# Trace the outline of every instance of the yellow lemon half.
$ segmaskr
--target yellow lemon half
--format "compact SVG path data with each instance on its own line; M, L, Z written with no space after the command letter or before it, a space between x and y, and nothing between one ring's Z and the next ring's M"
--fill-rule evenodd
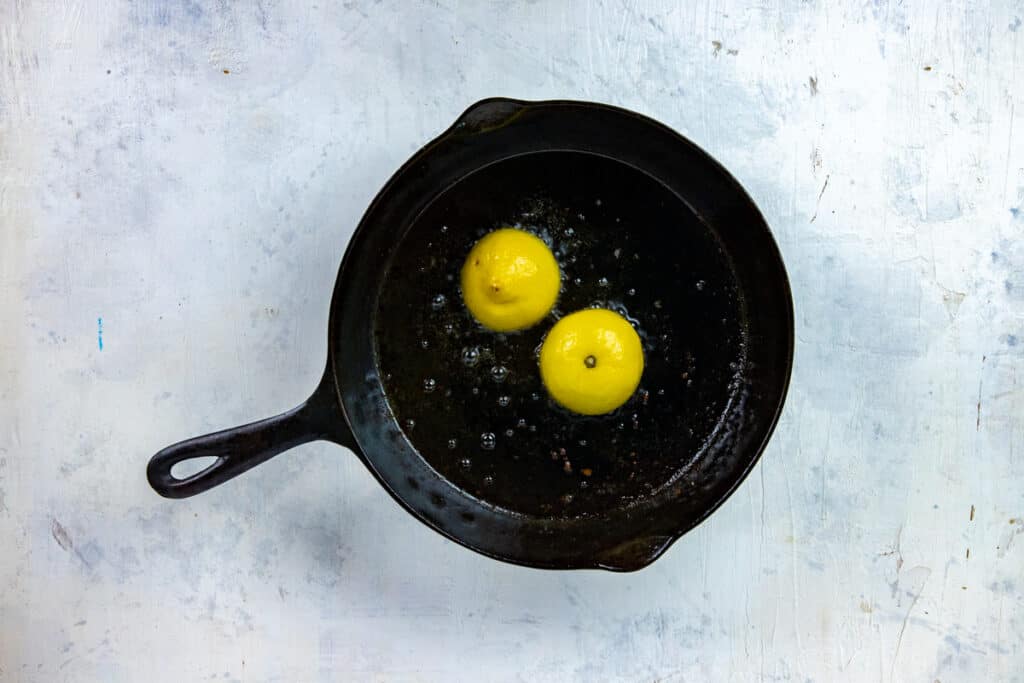
M622 405L635 391L640 381L644 366L644 356L640 338L630 323L620 315L607 309L586 309L567 315L554 325L543 342L540 354L540 371L543 383L555 401L574 412L587 415L597 415L607 413Z
M529 327L541 320L556 302L561 282L559 267L552 253L541 239L525 231L509 228L503 228L488 234L478 241L471 250L461 271L461 284L464 301L471 314L484 326L498 332L514 331Z

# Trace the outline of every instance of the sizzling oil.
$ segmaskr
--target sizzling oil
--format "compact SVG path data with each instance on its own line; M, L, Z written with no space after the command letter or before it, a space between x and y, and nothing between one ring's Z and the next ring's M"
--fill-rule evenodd
M673 193L640 172L608 159L575 153L549 153L512 159L487 167L448 189L413 223L391 261L375 323L378 358L389 404L409 440L432 467L465 491L492 505L530 515L580 515L635 502L667 485L702 452L736 390L744 361L744 313L731 266L714 235ZM635 325L643 342L646 365L639 389L623 406L607 416L585 417L567 412L549 399L540 379L536 358L544 335L561 315L594 305L618 311ZM526 331L502 334L483 329L464 308L458 274L473 243L488 232L509 225L539 235L554 252L563 274L559 300L547 318Z

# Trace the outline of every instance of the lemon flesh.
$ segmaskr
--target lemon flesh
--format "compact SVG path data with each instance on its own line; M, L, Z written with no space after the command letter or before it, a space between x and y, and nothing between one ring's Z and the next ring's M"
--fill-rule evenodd
M561 282L560 270L554 256L542 240L530 233L512 228L503 228L488 234L478 241L471 250L461 271L461 284L464 301L471 314L485 327L500 332L520 330L532 326L546 316L557 300Z
M598 415L610 412L628 400L639 384L644 366L644 356L640 338L630 323L620 315L607 309L586 309L571 314L558 321L549 332L542 345L539 362L542 381L554 400L571 411L586 415Z

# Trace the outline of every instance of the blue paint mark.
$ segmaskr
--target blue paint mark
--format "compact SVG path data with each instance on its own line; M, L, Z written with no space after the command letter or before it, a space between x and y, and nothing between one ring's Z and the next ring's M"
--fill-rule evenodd
M102 335L103 331L102 324L103 324L102 317L97 318L98 334L98 347L101 352L103 349L103 339Z
M1021 214L1021 207L1011 207L1010 212L1014 219L1018 219L1022 217Z

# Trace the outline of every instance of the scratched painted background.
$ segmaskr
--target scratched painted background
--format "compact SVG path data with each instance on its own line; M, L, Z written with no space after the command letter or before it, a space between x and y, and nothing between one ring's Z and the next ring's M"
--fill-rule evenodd
M431 2L4 1L0 10L0 681L361 681L1024 681L1024 152L1024 6L1019 2ZM795 288L798 345L793 387L782 422L758 469L721 511L641 574L547 573L498 564L448 543L399 510L346 450L325 444L303 446L204 496L172 503L153 495L143 479L147 457L172 441L289 409L311 391L324 362L329 297L340 255L365 206L394 169L475 99L489 96L594 98L646 112L685 133L727 165L758 201L780 242Z

